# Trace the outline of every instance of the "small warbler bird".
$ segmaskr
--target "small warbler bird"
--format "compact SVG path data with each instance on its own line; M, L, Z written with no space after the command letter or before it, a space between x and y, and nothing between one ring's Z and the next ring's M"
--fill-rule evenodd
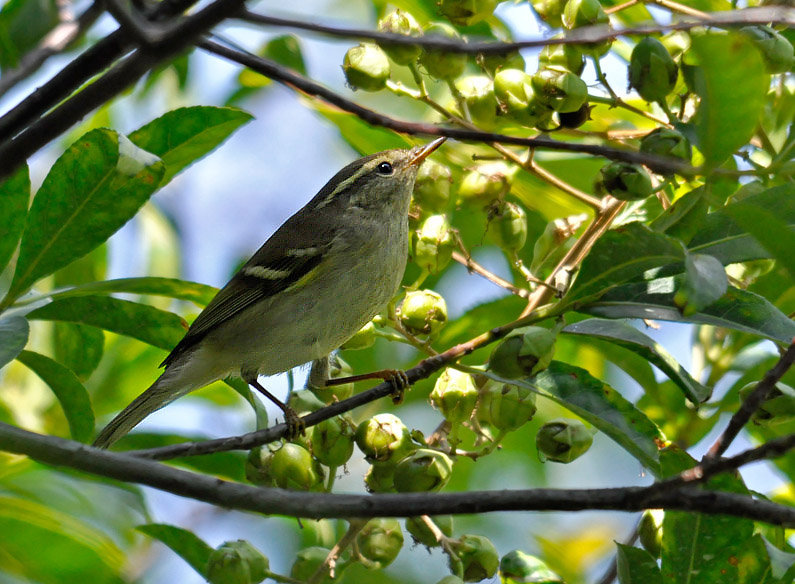
M229 376L238 376L276 403L285 412L285 421L294 429L302 428L296 413L269 393L258 381L258 375L273 375L308 362L325 359L382 310L399 288L407 259L408 241L408 209L417 171L422 161L445 141L442 137L424 146L380 152L354 161L336 174L307 205L290 217L222 288L191 325L187 333L161 364L165 369L161 376L106 426L93 444L106 449L151 413L187 393Z

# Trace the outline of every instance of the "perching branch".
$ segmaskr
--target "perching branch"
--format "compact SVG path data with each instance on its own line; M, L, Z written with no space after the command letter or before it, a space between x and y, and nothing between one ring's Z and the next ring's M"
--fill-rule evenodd
M571 511L595 509L631 512L652 508L658 508L742 517L789 527L795 526L795 508L728 492L712 491L686 486L661 492L652 486L599 489L534 489L448 493L416 493L371 495L311 493L257 487L223 480L179 469L133 456L96 449L74 441L32 433L0 422L0 449L27 456L46 464L66 467L117 480L145 485L226 508L307 518L335 518L455 514L503 511Z

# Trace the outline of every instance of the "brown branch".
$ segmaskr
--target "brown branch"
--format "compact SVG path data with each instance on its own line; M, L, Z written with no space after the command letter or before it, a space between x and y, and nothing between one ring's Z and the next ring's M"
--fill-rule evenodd
M795 508L734 493L704 490L697 487L685 486L660 492L655 486L591 489L534 489L445 493L414 493L371 495L310 493L258 487L227 481L127 455L96 449L74 441L32 433L0 422L0 449L28 456L45 464L66 467L113 479L140 484L230 509L308 518L335 518L455 514L503 511L571 511L595 509L631 512L657 508L742 517L789 527L795 526Z
M782 355L774 367L770 369L744 401L739 409L732 417L723 433L712 446L707 455L706 459L715 459L721 456L758 409L777 383L795 362L795 343L794 341Z
M342 38L388 42L393 44L414 45L451 52L471 54L503 54L524 48L539 47L556 44L574 44L599 42L624 35L642 35L673 30L687 30L703 26L728 27L767 24L795 25L795 9L782 6L771 6L710 13L702 13L703 17L685 19L665 24L652 22L616 29L604 25L583 27L566 32L564 37L526 40L511 42L465 42L437 37L412 37L363 29L336 27L264 15L246 10L238 17L247 22L264 25L294 28Z

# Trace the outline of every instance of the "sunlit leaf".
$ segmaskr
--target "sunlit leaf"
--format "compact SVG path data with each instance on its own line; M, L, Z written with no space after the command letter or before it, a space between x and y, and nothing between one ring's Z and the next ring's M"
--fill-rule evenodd
M104 333L100 329L80 324L61 322L56 322L53 330L54 344L53 350L55 359L76 374L78 378L85 380L97 367L102 357L104 348Z
M788 270L791 276L795 277L795 236L795 232L786 222L782 220L778 209L774 207L763 207L747 201L742 201L726 207L725 211L732 217L734 221L749 233L783 266Z
M26 318L19 316L10 316L0 319L0 369L12 361L24 348L27 343L29 335L29 325Z
M688 253L685 258L685 272L682 284L677 290L674 296L674 302L684 316L688 317L702 310L720 298L726 292L728 285L728 278L722 264L715 258L708 255Z
M189 531L178 527L164 524L147 524L138 526L137 529L148 536L158 540L180 556L201 576L205 575L209 557L213 549L196 535Z

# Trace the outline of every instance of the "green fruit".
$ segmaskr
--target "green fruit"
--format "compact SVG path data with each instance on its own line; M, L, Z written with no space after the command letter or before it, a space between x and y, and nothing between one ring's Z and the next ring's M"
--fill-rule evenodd
M377 462L373 462L365 474L364 478L365 486L368 492L374 493L394 492L394 476L395 464L391 462L381 463Z
M523 71L526 65L525 61L518 51L514 51L507 54L498 54L494 53L482 54L477 54L476 61L487 74L493 78L499 72L506 69L518 69Z
M377 45L369 44L361 44L348 50L344 58L343 69L348 84L355 88L367 91L378 91L384 88L390 75L390 65L386 55Z
M400 307L399 318L401 323L410 334L417 335L427 335L432 338L438 334L447 321L447 308L443 297L432 290L420 290L407 293Z
M427 547L436 547L440 545L434 534L424 521L422 517L410 517L406 519L406 528L416 543L424 545ZM429 518L445 536L450 537L453 531L453 515L442 515L440 516L433 516Z
M672 92L676 84L678 72L678 67L662 43L651 37L646 37L637 44L632 51L629 69L629 83L631 87L635 88L640 96L647 101L663 101L668 94Z
M419 24L409 12L398 10L391 12L378 21L378 30L382 32L407 36L418 37L422 35L422 30ZM406 65L417 60L421 53L421 47L414 45L399 45L383 41L378 43L382 50L396 63L402 65Z
M514 584L524 583L531 584L563 584L563 580L556 574L542 561L536 557L525 553L519 550L513 550L501 558L499 571L503 582Z
M597 192L602 194L607 193L620 200L628 201L644 199L654 193L651 179L647 172L639 165L618 161L614 161L600 168L600 176L597 180L594 187Z
M325 407L326 403L322 401L310 390L298 390L291 392L288 401L288 405L299 415L305 415Z
M692 148L688 139L682 134L676 130L662 127L659 127L643 137L640 142L640 152L650 154L661 156L675 157L690 162L692 155Z
M638 527L639 540L644 549L650 553L655 558L659 558L661 553L662 539L662 526L664 515L663 510L646 510L642 515Z
M773 74L780 73L785 73L791 70L793 66L794 52L793 48L788 39L769 26L751 26L741 28L740 31L748 36L761 53L768 71Z
M536 412L536 395L530 389L511 384L506 384L489 379L480 392L480 399L478 406L479 419L483 419L496 428L502 430L511 431L517 429L530 420Z
M415 182L413 194L413 201L420 206L422 211L433 213L443 213L449 206L451 178L451 173L449 167L431 160L426 159L420 167Z
M445 80L453 80L459 77L463 72L466 65L466 55L459 53L452 53L431 49L424 49L420 58L420 62L425 68L429 75L435 78ZM453 27L444 23L434 23L425 29L425 35L428 37L440 37L449 39L460 40L461 37Z
M499 558L496 548L487 538L477 535L463 535L453 546L456 554L462 565L464 582L478 582L487 578L492 578L495 574L499 565Z
M322 405L330 404L335 401L340 401L348 398L352 396L354 391L354 382L344 384L321 387L308 387L309 391L319 400ZM342 359L337 353L333 353L329 358L329 378L331 379L348 377L353 375L353 371L349 364ZM292 396L299 392L291 392L291 402Z
M401 460L395 468L393 477L394 487L398 492L415 492L438 491L448 482L452 472L452 460L445 454L431 449L418 449Z
M480 165L466 173L459 184L458 195L458 202L462 204L478 204L485 206L508 192L516 171L503 162L495 162Z
M496 74L494 80L495 95L499 103L501 111L509 117L523 126L532 127L538 125L551 118L553 110L536 99L532 85L532 79L530 75L519 69L504 69Z
M312 452L317 460L329 467L343 466L350 458L353 452L354 442L354 432L350 424L338 416L323 421L312 427L310 437L312 448Z
M568 70L555 68L542 68L532 76L531 82L536 98L544 104L558 112L573 112L579 110L585 103L587 99L587 86L583 80Z
M512 202L504 202L496 207L490 215L487 230L487 234L496 245L505 251L515 253L522 249L526 242L528 229L526 213L522 207Z
M497 4L497 0L441 0L439 4L439 8L442 14L454 24L461 26L470 26L488 18L494 11Z
M455 86L462 97L469 113L471 121L480 126L489 127L493 125L496 119L497 105L494 90L494 85L491 79L484 75L471 75L459 78L455 82Z
M458 424L468 421L478 400L478 393L471 375L448 367L442 373L437 380L431 393L429 399L434 408L438 409L451 424Z
M381 569L392 563L399 553L403 545L404 539L400 525L397 519L391 518L376 518L370 520L356 536L356 545L359 553L366 562L366 567L373 569Z
M455 243L448 219L444 214L430 216L423 221L419 229L414 232L412 260L421 268L431 274L439 273L447 266L451 259Z
M369 461L385 462L389 461L396 462L404 456L415 449L410 436L408 429L397 416L386 414L379 414L360 423L357 428L355 435L356 444L365 455Z
M318 546L312 546L301 550L296 554L296 558L291 568L290 575L293 579L303 582L307 581L317 570L323 563L328 556L331 550ZM329 584L334 581L325 573L319 584Z
M554 355L556 335L548 329L536 326L529 326L514 330L499 343L490 356L488 364L489 369L501 377L512 379L535 375L547 367L551 361Z
M208 561L206 575L207 581L211 584L255 584L264 580L269 573L269 560L248 542L244 540L235 540L237 541L226 542L211 552Z
M591 431L580 421L571 419L559 418L544 424L539 430L536 436L536 445L540 459L563 463L570 463L584 454L591 446L593 439Z
M569 30L586 26L605 25L609 25L609 19L607 15L604 11L599 0L568 0L565 5L562 17L563 26ZM579 50L595 58L600 57L608 51L613 41L608 40L596 43L588 43L578 46Z
M343 350L359 350L369 348L375 343L376 335L376 329L374 323L371 321L366 324L340 347Z
M250 452L246 467L247 478L252 482L261 486L270 486L287 489L298 490L318 490L322 488L324 476L323 470L307 449L298 444L288 442L271 444L266 447L255 448Z
M585 65L585 60L581 51L577 46L569 44L553 44L551 45L546 45L541 51L538 58L539 63L539 67L549 67L565 69L578 76L583 72Z
M557 28L563 26L562 17L566 4L566 0L531 0L532 7L538 16L545 22L553 27Z

